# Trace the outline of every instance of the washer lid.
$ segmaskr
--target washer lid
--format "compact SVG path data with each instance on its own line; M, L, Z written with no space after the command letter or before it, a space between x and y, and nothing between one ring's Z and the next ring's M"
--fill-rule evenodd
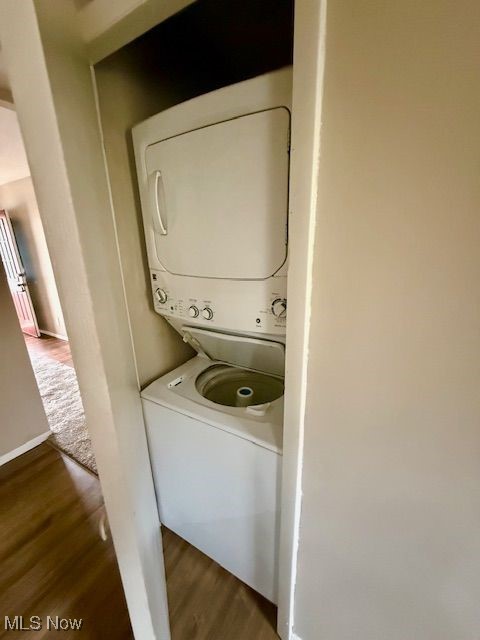
M182 333L184 340L190 344L198 353L205 355L212 360L224 362L241 367L283 377L285 366L285 346L281 343L272 341L221 333L193 327L182 327Z

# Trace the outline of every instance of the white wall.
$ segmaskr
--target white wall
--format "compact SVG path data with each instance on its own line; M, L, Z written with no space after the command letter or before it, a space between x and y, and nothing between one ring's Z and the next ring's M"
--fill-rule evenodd
M360 4L355 0L329 0L327 11L327 38L311 324L302 487L303 495L295 607L295 631L302 640L471 640L480 635L480 188L479 171L480 145L480 12L477 0L416 1L378 0Z
M109 0L75 0L75 5L77 9L81 32L85 41L89 41L93 39L110 28L119 21L144 2L144 0L117 0L113 3Z
M22 333L18 321L2 264L0 262L0 463L4 462L10 453L43 434L48 435L49 429L45 414Z
M73 0L77 13L76 19L78 28L83 41L87 44L90 60L95 63L117 50L124 45L190 4L196 0L114 0Z
M0 106L14 111L13 98L11 92L8 78L5 66L3 60L2 52L0 46Z
M27 177L0 186L0 209L6 209L9 214L27 275L27 280L40 330L54 333L60 336L66 336L66 330L48 250L31 178Z
M14 110L0 106L0 185L20 179L30 175L30 173L16 114Z
M173 99L170 95L162 96L162 84L145 73L140 73L135 61L126 53L120 52L96 67L95 75L98 92L103 136L110 182L122 272L139 383L142 387L188 359L194 353L163 318L154 312L144 238L142 216L139 199L131 135L132 126L170 105Z
M6 70L5 66L3 62L3 58L1 54L1 48L0 50L0 90L10 90L10 87Z

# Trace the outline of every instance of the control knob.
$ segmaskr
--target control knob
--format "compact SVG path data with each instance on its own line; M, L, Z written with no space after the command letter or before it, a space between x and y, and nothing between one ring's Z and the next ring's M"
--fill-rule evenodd
M168 298L167 294L163 289L159 288L158 287L155 291L155 297L158 302L162 304L166 303L166 302Z
M273 301L271 308L272 312L275 317L282 318L286 317L287 307L287 300L284 298L278 298Z
M207 307L205 307L202 311L202 316L207 320L211 320L213 317L213 312L211 308Z
M191 305L188 310L188 313L189 317L193 318L197 318L199 315L199 310L195 305Z

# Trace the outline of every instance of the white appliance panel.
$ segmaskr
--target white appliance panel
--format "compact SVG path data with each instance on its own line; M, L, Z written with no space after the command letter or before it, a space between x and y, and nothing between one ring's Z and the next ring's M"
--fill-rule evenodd
M182 332L184 339L200 353L205 354L210 360L223 362L276 376L284 376L285 356L285 345L275 341L215 332L211 330L200 329L192 326L184 326Z
M285 336L287 313L281 305L286 300L287 278L282 276L256 281L226 280L175 276L164 271L151 270L151 282L155 311L171 321L177 320L184 324L220 330L243 333L280 336ZM210 310L211 316L208 320L204 317L205 310Z
M149 196L157 258L166 270L172 274L209 278L256 280L269 278L281 268L287 256L288 184L290 115L288 109L281 107L246 115L174 136L147 147L146 156Z
M254 443L147 400L143 400L149 446L161 522L202 551L236 576L273 602L277 599L277 578L276 563L278 551L279 521L279 493L281 466L281 456Z

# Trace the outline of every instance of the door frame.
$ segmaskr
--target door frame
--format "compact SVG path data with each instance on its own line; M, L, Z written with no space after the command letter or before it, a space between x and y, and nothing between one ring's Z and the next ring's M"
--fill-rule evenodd
M73 2L57 13L49 0L23 0L19 3L0 3L0 35L38 200L86 411L132 625L137 638L144 640L170 640L168 609L158 517L124 294L112 207L92 75L92 59L79 33ZM279 572L280 591L279 596L278 631L283 640L293 639L296 560L298 546L308 346L317 190L325 39L326 0L296 0L295 7L290 225L285 421ZM179 0L162 0L164 18L179 9ZM117 35L123 30L116 25L116 50L132 39L132 29L124 29L124 40ZM142 12L158 5L158 0L142 2ZM125 25L136 11L129 12L122 19ZM108 323L115 317L115 331ZM70 92L60 91L66 82Z
M297 569L297 553L300 542L300 519L302 496L302 477L305 409L306 404L308 353L312 288L312 273L317 203L318 169L320 154L321 113L324 79L327 0L295 0L291 160L290 175L289 258L287 286L288 311L286 347L285 400L280 525L279 588L277 630L282 640L294 640L295 609L294 604Z

